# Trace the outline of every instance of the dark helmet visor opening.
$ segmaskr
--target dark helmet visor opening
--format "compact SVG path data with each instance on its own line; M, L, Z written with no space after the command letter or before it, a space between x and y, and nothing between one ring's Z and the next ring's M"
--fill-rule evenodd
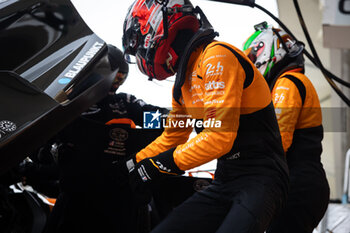
M129 64L136 64L137 62L136 57L133 55L126 53L124 53L124 60Z
M125 53L132 54L130 55L135 55L136 53L137 48L139 44L137 32L131 29L125 33L123 40L123 45Z

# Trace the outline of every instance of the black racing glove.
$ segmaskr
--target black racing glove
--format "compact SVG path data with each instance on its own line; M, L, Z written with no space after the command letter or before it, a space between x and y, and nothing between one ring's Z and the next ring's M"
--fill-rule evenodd
M173 154L175 147L158 155L154 157L147 158L134 165L135 161L132 159L127 161L127 166L129 170L130 174L129 179L130 185L135 194L136 200L142 204L148 204L151 198L150 185L159 180L168 176L174 176L184 174L184 171L180 170L175 163L173 158Z

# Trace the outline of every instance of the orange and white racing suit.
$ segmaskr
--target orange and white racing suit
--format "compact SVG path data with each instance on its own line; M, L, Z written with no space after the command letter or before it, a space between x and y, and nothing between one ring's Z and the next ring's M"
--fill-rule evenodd
M179 102L172 100L173 108L168 117L168 123L183 120L186 116L195 119L200 119L204 121L211 119L214 124L219 120L222 126L215 129L215 126L206 128L195 137L187 141L193 127L184 127L178 130L171 128L166 128L161 136L137 154L137 161L154 156L176 146L173 156L176 164L182 170L187 170L229 154L259 151L272 151L280 156L281 152L279 142L279 136L276 130L275 118L272 113L273 111L270 93L267 83L257 70L253 68L252 64L241 51L229 44L221 42L214 42L204 47L198 48L191 56L187 67L186 80L181 89L183 95ZM257 131L260 135L249 134L250 131ZM247 131L240 136L241 131Z
M215 159L219 159L213 183L207 190L195 194L184 203L173 211L153 232L263 232L285 198L288 180L288 174L278 127L269 89L264 78L245 55L235 47L227 43L215 41L197 48L192 53L187 64L185 81L181 89L182 94L179 100L173 99L172 103L173 108L168 117L166 125L172 125L177 127L166 128L159 137L136 155L137 163L145 158L155 156L172 148L176 148L173 153L174 162L182 170L190 169ZM188 140L189 136L193 129L190 123L193 119L203 121L204 129L192 139Z

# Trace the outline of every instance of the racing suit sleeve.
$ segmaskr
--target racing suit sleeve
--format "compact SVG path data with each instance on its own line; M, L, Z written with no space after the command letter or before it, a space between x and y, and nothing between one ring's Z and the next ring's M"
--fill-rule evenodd
M275 109L277 119L280 130L282 140L283 148L285 152L288 150L292 143L293 139L293 135L298 121L302 106L302 100L297 87L292 81L286 78L279 78L276 82L272 92L272 97Z
M204 52L200 62L197 74L203 79L204 85L203 101L204 109L204 113L203 122L209 119L213 119L221 123L220 127L213 126L205 127L204 130L195 137L185 143L178 146L173 154L176 165L182 170L187 170L198 166L220 157L230 151L236 138L239 124L241 99L243 91L243 85L245 77L245 72L237 58L230 50L220 45L216 44L212 46L208 46Z
M188 139L191 132L193 131L193 127L184 128L175 128L166 128L161 135L150 144L146 147L136 154L136 163L146 158L155 156L165 151L175 147L180 144L185 143ZM186 116L186 110L181 106L173 99L172 102L172 109L169 114L167 118L167 122L171 121L173 122L185 119L182 117L176 117L179 116ZM168 125L168 123L165 124Z

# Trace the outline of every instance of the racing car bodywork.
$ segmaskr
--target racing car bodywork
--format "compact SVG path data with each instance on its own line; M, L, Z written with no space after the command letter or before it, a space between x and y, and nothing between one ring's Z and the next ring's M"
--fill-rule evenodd
M30 186L31 175L24 175L19 171L29 155L39 155L43 145L53 145L47 142L64 129L74 130L71 123L92 105L107 95L118 69L112 70L108 55L107 44L95 34L85 23L69 0L0 0L0 198L0 232L42 232L47 222L50 212L47 204L36 189L38 185L31 191L21 186ZM104 200L108 208L104 209L104 214L110 217L112 212L128 217L125 225L132 224L142 232L147 232L171 211L176 206L189 196L209 184L211 180L206 180L183 176L171 178L155 192L153 212L148 208L135 219L128 215L130 207L128 200L132 203L131 196L127 196L129 188L124 185L129 182L127 178L105 186L98 181L105 180L103 175L110 171L114 174L114 156L101 156L97 166L84 156L73 156L67 157L75 161L68 160L70 170L67 174L82 173L79 166L86 161L93 167L98 168L103 179L97 180L94 172L90 180L85 176L76 180L69 178L72 187L90 187L89 193L99 194L94 203ZM87 138L107 137L111 151L128 151L125 156L135 153L157 137L162 131L152 133L149 129L144 130L131 128L127 132L124 125L111 127L111 133L90 133L90 127L83 127L84 137L77 137L82 144L89 145ZM113 194L112 190L124 197L117 200L112 199L115 206L111 206L109 197ZM86 222L84 210L79 215L74 217L77 223L77 218ZM36 177L40 182L46 179L45 174ZM92 193L91 180L97 185ZM55 178L51 184L63 184ZM124 219L112 219L117 225ZM64 174L68 170L61 169L58 175ZM91 152L94 159L99 156ZM54 157L50 151L50 158ZM91 203L86 207L90 209ZM85 223L86 227L92 226ZM57 168L57 161L54 161Z
M107 94L117 70L112 70L108 60L106 43L90 30L69 0L1 0L0 5L0 133L0 174L14 166L34 150L43 144L82 112Z

